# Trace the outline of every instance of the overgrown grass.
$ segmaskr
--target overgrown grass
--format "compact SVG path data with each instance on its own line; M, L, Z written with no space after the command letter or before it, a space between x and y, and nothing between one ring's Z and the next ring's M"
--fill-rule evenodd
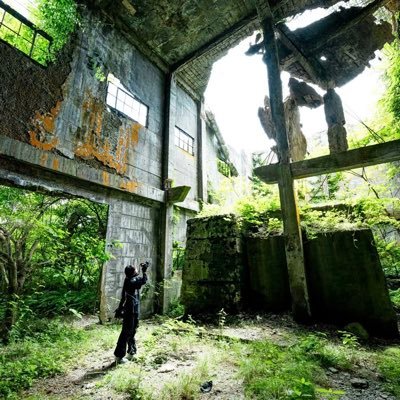
M217 368L218 350L208 340L200 338L205 332L204 328L199 327L192 321L184 322L178 319L160 319L158 326L144 331L143 326L140 334L141 338L139 346L139 353L135 363L130 363L110 372L98 385L106 386L118 392L128 393L131 399L143 399L147 400L154 399L176 400L183 399L197 399L200 394L199 388L201 383L208 380L212 377L212 371ZM172 379L169 374L160 375L156 382L148 377L148 371L159 369L168 362L173 363L172 369L177 371ZM190 364L190 368L180 368L181 364Z
M64 371L85 354L103 348L109 348L114 344L116 334L112 335L114 328L110 327L104 327L95 333L93 331L73 328L71 324L55 320L36 320L31 322L31 328L32 336L28 339L15 341L8 345L0 347L0 397L8 400L21 398L19 392L29 388L37 379L55 375Z
M267 400L278 399L292 399L315 398L315 386L312 382L318 374L323 374L317 363L301 356L297 348L284 349L267 341L251 344L248 354L242 354L243 363L241 365L247 397Z
M385 383L386 390L399 397L400 393L400 349L392 347L384 350L372 350L359 345L357 340L349 340L349 334L342 335L340 340L329 339L323 334L310 334L301 336L295 344L286 348L280 347L267 341L257 342L251 344L249 349L244 349L245 353L240 356L244 360L241 364L241 369L244 379L246 393L249 398L276 400L316 399L319 392L323 394L324 398L339 399L343 393L329 387L325 372L327 368L332 367L342 371L351 371L358 374L361 365L373 371L379 370Z
M400 348L390 347L380 353L377 357L377 365L384 378L385 382L385 386L388 391L392 393L398 398L400 398Z
M360 376L360 366L369 371L380 373L386 390L396 396L400 397L400 349L396 347L372 348L363 345L350 333L340 332L334 337L324 333L306 333L300 330L294 330L285 334L285 346L278 345L269 340L249 342L223 338L224 329L215 325L212 336L208 328L200 326L193 321L184 322L179 319L162 318L147 322L143 321L138 332L138 353L136 361L111 369L96 381L95 391L100 390L110 393L122 393L134 400L195 400L203 397L199 387L202 383L212 380L214 384L213 391L220 390L226 395L223 386L236 385L231 396L273 400L324 399L337 400L344 394L329 385L329 380L324 372L330 367ZM7 399L19 399L18 391L30 387L37 378L49 376L65 371L70 365L79 365L84 355L91 352L111 354L121 326L94 326L89 330L77 329L66 323L41 321L42 326L30 340L23 340L0 349L0 395ZM251 328L258 324L251 320L248 325L244 320L240 329ZM47 395L28 399L51 400Z

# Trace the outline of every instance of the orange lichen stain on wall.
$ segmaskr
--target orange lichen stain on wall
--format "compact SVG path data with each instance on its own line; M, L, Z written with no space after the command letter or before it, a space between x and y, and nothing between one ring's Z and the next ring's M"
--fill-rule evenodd
M50 112L44 114L36 113L32 121L34 128L33 130L29 131L30 143L33 146L42 150L49 151L56 147L58 143L58 138L54 136L55 126L55 121L60 111L61 105L61 101L58 101L55 107L51 108Z
M52 167L54 170L58 170L59 168L59 160L55 158L53 160Z
M109 186L110 182L110 178L109 174L105 171L102 172L102 177L103 183L105 186Z
M41 153L40 160L40 165L45 166L46 166L48 158L48 154L44 153L42 155Z
M138 123L134 123L132 127L131 136L131 145L135 147L138 143L139 139L139 131L142 126L142 125Z
M105 111L103 102L93 97L90 93L86 93L86 99L83 104L82 125L83 135L76 147L75 154L80 157L86 159L96 159L105 165L114 169L121 174L126 173L127 169L128 157L130 148L137 145L139 138L139 131L142 126L137 123L124 123L119 129L118 133L110 132L106 132L109 134L116 134L115 141L111 145L110 138L102 138L103 130L103 120Z
M138 187L139 186L137 182L132 180L128 180L130 181L125 181L121 183L120 188L127 191L132 192L136 192Z

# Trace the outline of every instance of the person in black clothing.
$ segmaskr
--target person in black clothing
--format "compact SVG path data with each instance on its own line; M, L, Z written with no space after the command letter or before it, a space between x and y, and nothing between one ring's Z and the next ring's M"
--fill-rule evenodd
M123 320L122 329L114 352L116 363L123 363L130 359L132 359L136 353L135 334L139 324L140 298L140 289L147 281L147 276L146 272L148 267L148 262L139 264L142 270L142 277L140 277L137 268L131 265L127 266L125 269L125 278L123 286L121 299L118 307L115 313L116 316L123 315ZM127 360L125 357L127 351L128 353Z

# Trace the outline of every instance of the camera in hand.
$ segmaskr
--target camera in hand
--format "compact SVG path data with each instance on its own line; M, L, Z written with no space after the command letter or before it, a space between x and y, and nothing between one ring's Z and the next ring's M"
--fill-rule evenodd
M140 266L142 270L142 272L146 272L149 267L149 262L147 261L143 263L140 263Z

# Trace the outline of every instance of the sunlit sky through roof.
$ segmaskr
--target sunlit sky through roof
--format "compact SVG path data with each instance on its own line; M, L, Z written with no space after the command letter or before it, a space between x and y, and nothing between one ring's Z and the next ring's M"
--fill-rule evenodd
M268 93L267 70L261 55L248 56L244 54L253 40L248 38L229 51L227 55L214 64L209 84L205 94L206 107L214 112L219 127L227 143L237 149L252 152L267 151L274 142L268 139L259 122L257 114L258 108L264 104L264 96ZM344 86L337 89L343 103L346 115L347 125L360 125L359 120L366 121L372 116L377 102L383 92L383 86L380 80L379 60L375 59L372 63L373 68L366 68L362 74ZM304 107L300 108L303 132L311 145L311 138L319 137L323 143L327 143L326 134L326 124L324 114L323 105L314 111ZM323 8L305 12L304 14L288 23L291 30L308 25L312 22L327 15L328 11ZM283 71L282 75L284 98L289 94L287 84L290 76ZM316 87L317 91L323 95L323 90Z

